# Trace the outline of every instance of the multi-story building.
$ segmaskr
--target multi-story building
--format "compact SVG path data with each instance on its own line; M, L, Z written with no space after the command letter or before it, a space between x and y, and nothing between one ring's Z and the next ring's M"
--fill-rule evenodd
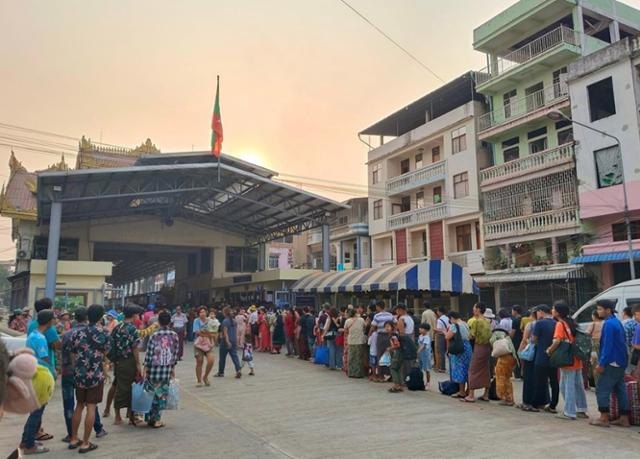
M371 256L368 223L368 198L352 198L344 202L350 208L337 211L335 220L330 229L330 242L331 268L337 270L349 270L367 268L371 267ZM307 238L309 265L313 269L319 269L322 264L322 233L320 229L309 230Z
M558 109L570 117L572 109L567 82L567 65L627 36L637 34L640 26L640 12L616 1L564 0L521 0L474 30L474 48L487 55L487 67L477 73L477 91L487 96L490 106L489 112L478 118L478 138L492 146L493 165L480 171L480 188L483 197L484 235L486 247L485 262L488 272L478 280L485 288L484 294L497 304L534 304L564 298L574 301L579 281L567 283L567 279L584 278L584 271L568 262L572 255L579 252L583 239L580 221L574 138L571 122L549 116Z
M577 122L607 133L610 137L578 125L574 126L577 174L579 181L580 214L586 231L591 235L582 247L582 255L574 258L573 262L585 264L600 280L602 289L630 279L627 230L624 220L624 186L626 185L631 228L632 250L634 259L640 259L640 117L639 113L640 101L640 40L626 38L569 65L568 82L572 105L572 118ZM636 260L634 264L636 278L640 278L640 263Z
M369 204L369 231L371 238L373 268L428 259L447 259L465 267L472 273L481 273L483 269L482 258L483 240L477 170L488 165L489 153L476 138L476 118L484 113L485 109L481 96L475 92L473 72L468 72L360 132L361 140L369 139L368 168ZM380 139L378 146L371 145L371 135Z

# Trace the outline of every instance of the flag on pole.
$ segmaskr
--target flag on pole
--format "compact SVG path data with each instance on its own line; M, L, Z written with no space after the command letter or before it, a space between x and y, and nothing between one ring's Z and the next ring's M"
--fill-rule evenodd
M219 96L219 75L217 78L217 84L215 101L211 127L212 131L211 142L211 149L212 153L215 157L219 158L221 154L223 137L223 130L220 111Z

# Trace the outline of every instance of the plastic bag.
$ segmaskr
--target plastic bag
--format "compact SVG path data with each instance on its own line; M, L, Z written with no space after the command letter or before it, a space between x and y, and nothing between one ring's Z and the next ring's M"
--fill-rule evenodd
M131 408L133 412L141 413L145 414L150 411L155 394L154 390L148 385L144 382L136 383L132 384L132 406Z
M173 379L170 383L167 398L165 410L177 410L179 404L180 394L179 379Z
M378 366L385 367L387 367L391 365L391 357L389 353L390 352L387 352L383 353L378 364Z

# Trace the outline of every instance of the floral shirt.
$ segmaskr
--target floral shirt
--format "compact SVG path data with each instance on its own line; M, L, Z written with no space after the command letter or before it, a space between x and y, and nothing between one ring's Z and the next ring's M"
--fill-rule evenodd
M103 366L105 355L108 350L109 344L109 335L103 330L98 328L95 324L85 326L80 326L75 329L70 337L70 350L75 355L74 380L75 386L81 388L92 388L104 382L104 375Z
M125 360L133 356L133 350L140 342L138 330L136 328L131 322L123 322L114 328L111 334L111 340L112 352L115 361L121 360Z

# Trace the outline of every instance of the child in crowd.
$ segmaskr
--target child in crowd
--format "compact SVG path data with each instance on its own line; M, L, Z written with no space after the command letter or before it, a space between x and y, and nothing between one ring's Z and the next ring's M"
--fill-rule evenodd
M243 348L242 361L246 363L250 370L249 375L255 375L254 370L255 367L253 357L253 346L249 341L245 341Z
M377 356L377 331L375 331L368 337L369 355L369 381L375 381L377 376L376 371L378 365Z
M395 393L403 391L403 385L402 370L403 358L399 339L396 331L395 324L391 321L385 322L385 330L390 337L390 345L387 350L390 355L390 363L389 367L391 374L393 385L389 390L389 392Z
M419 327L420 335L418 339L418 354L420 366L420 370L425 373L425 388L429 390L431 364L432 348L431 339L429 333L431 329L430 325L427 323L422 323Z

